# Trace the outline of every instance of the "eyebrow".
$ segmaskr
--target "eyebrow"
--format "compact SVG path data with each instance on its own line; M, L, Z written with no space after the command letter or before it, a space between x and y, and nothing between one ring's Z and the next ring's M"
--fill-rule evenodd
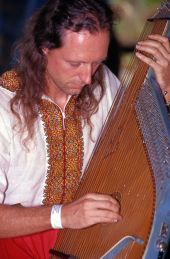
M88 62L80 60L71 60L67 59L64 61L75 63L88 63ZM93 61L92 63L96 63L94 62L99 63L104 62L107 58L107 56L97 61Z

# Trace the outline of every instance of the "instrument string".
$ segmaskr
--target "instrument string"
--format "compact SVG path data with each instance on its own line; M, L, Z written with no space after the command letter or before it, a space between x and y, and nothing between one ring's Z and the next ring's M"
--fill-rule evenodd
M128 179L129 175L129 168L126 168L126 160L133 157L133 149L130 143L132 143L134 139L141 144L141 139L137 135L138 128L136 127L133 134L126 134L123 130L133 119L129 110L134 109L134 101L137 96L141 83L146 75L146 67L141 64L134 55L130 61L129 66L122 79L123 92L119 91L118 96L121 99L118 110L114 113L115 104L112 105L108 121L102 133L101 141L105 139L104 145L100 145L100 150L96 149L98 153L97 159L99 164L101 161L105 164L107 169L106 172L102 173L102 167L98 169L97 175L95 172L96 170L95 163L91 164L90 172L92 177L90 182L84 186L83 192L84 194L92 190L98 192L97 190L103 190L106 185L109 175L114 173L115 181L121 184L116 188L125 196L129 197L129 210L135 210L133 202L134 197L133 188L133 180L132 182L132 186L127 186L124 179ZM85 244L86 240L82 241L85 242L80 246L75 245L79 239L79 232L75 231L74 235L68 229L67 236L67 248L71 251L75 251L75 254L83 254L85 259L87 253ZM118 171L114 166L113 159L107 159L111 155L109 152L115 153L117 149L122 137L129 143L129 151L126 155L126 150L122 149L120 151L116 156L117 161L120 161L122 164L121 168L122 172ZM159 33L162 29L163 26L156 22L158 26L153 27L153 23L147 22L141 35L139 38L141 40L147 37L148 34L153 33ZM88 249L93 249L93 245L98 237L95 233L104 233L104 225L100 224L101 231L93 231L81 230L86 232L86 237L92 246ZM107 238L111 238L113 232L112 228L107 229L107 233L95 249L101 250L105 245ZM126 258L131 258L134 244L129 246L126 252ZM137 164L143 151L143 149L137 154L139 158L134 163L135 168L137 168ZM139 190L141 189L140 175L138 175L139 180L136 184L136 189ZM115 233L120 233L119 225L114 224ZM113 117L117 118L117 112L119 112L119 121L113 121ZM114 123L116 123L117 127L114 132L109 129L113 128ZM84 182L88 173L85 172L85 177L83 177L82 182ZM143 200L150 198L143 195ZM128 126L126 131L130 130L130 126ZM135 82L131 85L133 78ZM131 227L129 222L128 229ZM131 89L128 93L127 89ZM136 197L139 193L135 193ZM126 211L122 212L126 215ZM125 167L127 170L123 171ZM119 111L121 108L121 114ZM93 178L93 172L94 174L94 180ZM124 177L120 177L121 174ZM110 191L108 188L108 194ZM72 242L69 242L71 238Z
M124 86L124 84L127 89L137 69L139 62L135 55L135 51L137 50L134 50L134 54L133 54L129 64L121 80L122 82L123 87ZM140 36L138 41L140 41L146 39L149 34L151 33L152 25L152 24L147 22L145 25L145 26ZM137 78L138 80L140 79L138 78Z
M127 70L124 74L122 81L123 81L123 87L124 85L127 89L128 88L132 78L136 71L134 70L137 70L138 64L137 60L135 56L132 57ZM141 40L147 37L147 35L151 32L151 28L150 23L148 25L148 22L145 26L143 31L139 39ZM74 236L74 242L72 242L72 246L71 249L74 249L73 244L77 242L76 241L78 237L78 231ZM130 111L124 110L124 112L122 115L122 117L124 117L128 116L128 112ZM88 238L91 238L93 241L96 238L95 233ZM122 152L119 158L121 162L122 160L122 156L126 155ZM79 253L78 249L79 251L81 248L81 253L83 252L82 250L83 248L78 247L76 253ZM105 151L103 146L103 149L99 158L100 159L102 159L102 153ZM93 185L92 181L90 184L89 182L88 190L90 187L90 190L92 185ZM140 76L139 76L136 83L138 84L140 81ZM110 161L108 168L110 168L112 163L112 161ZM98 172L98 175L102 177L103 179L103 175ZM141 74L142 76L144 72L142 67ZM107 136L109 137L106 137L109 141L110 137L111 136ZM126 255L126 257L128 256L129 252L129 250ZM132 75L129 76L129 71ZM85 192L89 191L85 189ZM110 125L106 126L109 127L109 126ZM99 245L102 246L102 244ZM128 169L127 172L128 174ZM104 239L103 242L105 241ZM133 92L133 89L132 90ZM85 251L84 252L85 254Z
M135 56L134 54L130 62L129 67L124 74L121 81L122 81L122 86L125 90L126 91L129 87L132 79L136 73L140 63ZM147 37L151 32L154 33L159 33L160 29L161 26L156 26L158 27L158 31L155 30L151 31L153 26L151 26L152 24L151 22L147 22L143 31L139 39L141 40ZM146 71L145 66L140 66L140 69L137 77L135 77L135 84L137 85L142 81L141 78L143 79L144 75L146 74L145 69ZM133 95L136 91L136 89L134 86L130 88ZM114 108L115 110L114 103L111 108L111 113L115 114L114 113ZM126 99L128 106L131 101ZM125 112L129 113L125 110L124 112L127 113ZM124 117L126 115L124 114L123 114ZM107 126L110 127L110 125Z
M137 62L136 57L133 56L130 63L130 67L127 71L124 76L123 82L127 82L126 83L126 85L129 85L131 81L132 76L129 77L129 71L132 71L132 74L136 72L135 70L138 65ZM140 41L141 40L147 37L147 35L151 33L152 25L151 23L147 23L140 37ZM128 110L124 110L124 113L122 113L122 117L128 117ZM125 155L122 150L121 154L120 152L119 160L122 161L122 157ZM140 72L143 78L143 73L145 73L145 69L142 67ZM141 79L140 80L140 75L138 76L136 84L138 84L139 83ZM103 149L99 158L100 159L102 159L102 153L105 151L103 146ZM108 167L109 169L112 165L112 161L111 160ZM95 240L95 233L92 238L92 239L94 238ZM107 139L110 139L110 136L108 136ZM99 175L102 175L100 173L99 171ZM133 156L133 152L131 155ZM104 177L102 176L101 176L102 178ZM122 84L125 85L124 83ZM135 89L134 92L136 91ZM127 172L128 174L128 169ZM100 245L102 245L101 243ZM134 68L135 66L135 69ZM133 89L132 90L133 92Z

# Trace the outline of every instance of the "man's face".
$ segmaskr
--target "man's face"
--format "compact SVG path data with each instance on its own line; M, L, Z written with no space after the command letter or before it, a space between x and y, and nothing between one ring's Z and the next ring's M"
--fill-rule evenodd
M47 64L46 75L48 86L48 94L53 98L61 98L65 99L70 95L78 95L81 91L84 86L91 83L92 77L101 63L106 57L108 48L109 40L109 33L104 30L94 34L92 34L87 31L75 32L68 30L64 33L63 41L63 45L61 48L49 50L50 49L44 48L43 51L47 58Z

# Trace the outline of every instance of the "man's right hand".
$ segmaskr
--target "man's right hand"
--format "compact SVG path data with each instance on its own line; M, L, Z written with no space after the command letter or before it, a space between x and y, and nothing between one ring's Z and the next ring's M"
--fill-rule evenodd
M65 228L79 229L91 226L98 223L111 223L116 222L121 220L122 218L120 214L120 205L117 200L108 195L89 193L91 194L87 194L74 202L63 205L61 214L62 220L62 226Z

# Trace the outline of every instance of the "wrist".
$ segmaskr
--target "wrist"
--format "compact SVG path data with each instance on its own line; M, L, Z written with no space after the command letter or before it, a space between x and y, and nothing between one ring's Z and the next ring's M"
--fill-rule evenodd
M51 225L53 229L61 229L63 228L62 223L61 215L62 205L53 205L51 209Z

